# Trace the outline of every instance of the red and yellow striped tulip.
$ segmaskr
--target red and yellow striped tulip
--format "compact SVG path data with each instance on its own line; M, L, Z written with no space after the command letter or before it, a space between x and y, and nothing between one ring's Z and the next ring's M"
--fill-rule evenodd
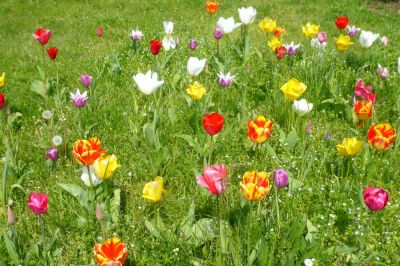
M379 125L372 124L368 132L367 139L368 137L368 142L370 146L379 151L387 150L394 141L396 137L396 132L389 123L383 123L381 124L377 124Z

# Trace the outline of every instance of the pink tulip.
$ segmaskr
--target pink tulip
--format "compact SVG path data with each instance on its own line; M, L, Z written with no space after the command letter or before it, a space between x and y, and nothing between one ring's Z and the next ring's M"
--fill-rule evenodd
M317 36L317 38L320 44L321 42L321 44L327 41L327 36L326 32L319 32Z
M381 210L384 209L389 199L389 196L387 192L381 188L367 187L364 191L363 196L364 194L364 201L366 205L370 210L375 211Z
M46 213L48 208L48 198L47 194L41 194L34 192L30 194L29 198L29 202L28 206L34 213L38 215Z
M355 92L356 96L371 102L374 104L376 99L375 94L371 92L372 90L372 86L370 86L364 85L364 84L363 80L358 80L355 86Z
M218 165L212 166L205 166L204 169L204 175L202 176L197 176L196 179L197 183L202 186L206 188L207 188L210 193L215 195L220 194L225 191L226 187L226 186L229 181L227 178L228 171L226 167L222 164Z

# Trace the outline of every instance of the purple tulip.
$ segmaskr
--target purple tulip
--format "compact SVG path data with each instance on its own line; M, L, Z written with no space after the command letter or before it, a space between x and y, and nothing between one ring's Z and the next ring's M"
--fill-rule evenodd
M319 32L317 36L317 38L319 42L319 43L323 44L322 43L326 42L327 38L327 36L326 32Z
M378 63L377 75L382 78L383 78L383 79L388 77L389 76L389 72L387 67L383 67L379 64Z
M298 49L299 49L300 45L300 44L295 45L294 42L289 43L291 44L285 43L284 46L286 49L287 54L290 56L292 56L296 54Z
M91 84L93 79L92 76L88 75L81 75L80 78L82 85L86 88L88 88Z
M234 80L235 75L233 76L230 75L230 72L229 72L225 75L221 72L222 73L218 74L219 79L219 83L222 87L226 88L230 86L232 82L233 78Z
M278 188L282 188L287 186L288 182L288 175L286 171L282 168L280 169L276 169L274 172L274 182L276 187Z
M362 29L358 28L354 27L356 26L347 26L348 31L348 35L352 38L353 37Z
M58 150L57 148L53 148L49 150L48 150L46 154L47 158L51 160L56 161L58 157Z
M214 36L216 40L220 40L223 36L223 32L222 31L219 27L216 27L214 32Z
M193 50L196 49L197 45L197 43L195 39L191 39L189 42L189 49Z
M78 90L74 93L70 93L70 97L72 101L76 107L80 108L84 107L88 98L87 93L87 91L86 91L81 94L79 89L76 89Z

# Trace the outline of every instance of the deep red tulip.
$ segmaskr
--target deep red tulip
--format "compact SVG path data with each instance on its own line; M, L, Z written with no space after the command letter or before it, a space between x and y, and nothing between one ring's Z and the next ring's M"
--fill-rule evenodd
M2 93L0 93L0 109L3 109L5 106L5 95Z
M349 22L349 21L348 17L344 17L346 16L342 17L337 17L336 21L336 25L339 30L345 29Z
M275 50L275 52L277 59L279 59L280 60L284 58L286 54L286 50L285 46L280 46L281 47L277 47Z
M203 124L204 129L208 134L212 136L219 133L221 130L223 126L224 122L224 117L220 115L217 113L211 113L213 114L208 114L204 115Z
M103 30L101 26L99 26L96 30L96 35L97 33L98 37L102 37L103 33Z
M150 43L150 49L152 54L154 55L158 55L162 46L161 41L157 40L151 40Z
M47 44L49 40L52 35L51 31L47 29L42 28L38 28L40 29L37 29L33 35L33 36L41 45L45 45Z
M367 187L364 191L363 196L364 194L364 201L366 205L370 210L375 211L381 210L384 209L389 199L389 196L387 192L381 188Z
M28 206L35 214L40 215L46 213L48 208L48 198L47 194L41 194L34 192L30 194L29 198L29 202Z
M47 52L51 60L57 59L56 58L58 53L58 49L55 47L50 47L52 48L49 48L48 47Z

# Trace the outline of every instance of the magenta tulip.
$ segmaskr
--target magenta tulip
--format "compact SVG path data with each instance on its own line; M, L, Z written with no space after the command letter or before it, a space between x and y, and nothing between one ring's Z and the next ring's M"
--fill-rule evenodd
M367 187L364 191L363 196L364 194L364 201L366 205L370 210L375 211L381 210L384 209L389 199L389 196L387 192L381 188Z
M288 183L288 176L287 172L283 169L282 168L280 169L276 169L274 172L274 182L276 187L281 188L286 187Z
M212 194L216 195L220 194L224 192L229 181L227 178L228 171L226 167L222 164L218 165L210 166L205 166L204 169L204 175L202 176L197 176L196 179L197 183L202 186L208 189L208 191Z
M40 215L46 213L48 209L48 198L47 194L41 194L34 192L30 194L29 198L29 202L28 206L35 214Z

